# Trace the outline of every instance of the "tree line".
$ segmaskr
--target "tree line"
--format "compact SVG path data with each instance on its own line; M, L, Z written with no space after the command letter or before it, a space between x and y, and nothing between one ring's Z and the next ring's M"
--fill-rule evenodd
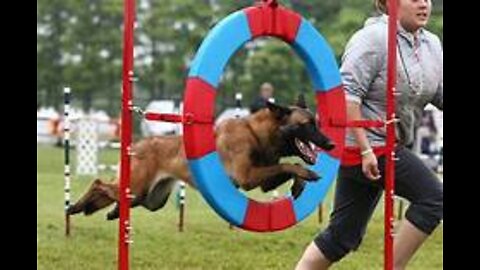
M37 105L61 108L63 86L68 85L73 89L74 103L86 110L93 108L106 110L112 115L118 115L120 106L122 59L123 15L123 0L37 0ZM138 80L135 84L135 104L144 105L150 100L167 98L181 100L189 64L204 37L217 22L232 12L253 4L254 0L137 0L135 39L135 70ZM218 109L234 104L234 92L242 92L247 102L255 96L261 83L267 80L274 85L276 99L283 103L288 103L300 92L304 92L313 105L312 87L303 63L289 46L274 38L261 38L248 43L231 58L221 79L218 103ZM372 0L284 0L278 2L293 9L312 22L332 47L339 63L345 45L352 34L362 26L365 19L375 13ZM436 0L428 29L443 38L443 0Z

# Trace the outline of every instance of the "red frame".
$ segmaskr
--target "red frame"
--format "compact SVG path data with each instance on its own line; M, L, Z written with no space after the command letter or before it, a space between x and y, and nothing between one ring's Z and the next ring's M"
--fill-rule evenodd
M130 221L130 198L129 194L130 180L130 150L132 139L132 114L133 68L134 24L135 16L135 0L124 0L124 30L122 88L121 138L120 176L119 199L119 215L118 262L118 270L129 270L129 256L130 230L131 226Z
M394 157L395 137L395 101L396 73L397 21L397 0L388 0L388 12L389 16L388 27L387 77L386 95L387 99L386 126L387 139L386 142L385 186L384 231L384 269L389 270L393 270L394 253L393 252L393 233L394 219L393 215L394 203L395 163Z
M130 148L132 140L132 116L131 112L132 106L133 57L135 4L135 0L124 0L124 31L122 100L121 147L121 162L119 200L120 212L119 225L118 270L129 270L130 206L129 186L130 184ZM393 222L394 190L394 159L395 127L394 123L395 117L394 91L396 84L396 54L397 12L397 4L396 0L389 0L388 5L389 16L387 78L387 112L386 127L387 131L386 154L385 207L384 269L393 269ZM289 33L290 29L279 29L275 24L270 27L272 33L283 32ZM277 1L263 1L270 4ZM284 18L290 18L290 14L286 14ZM264 14L269 18L271 14ZM207 147L206 151L212 150ZM267 20L275 22L277 20Z

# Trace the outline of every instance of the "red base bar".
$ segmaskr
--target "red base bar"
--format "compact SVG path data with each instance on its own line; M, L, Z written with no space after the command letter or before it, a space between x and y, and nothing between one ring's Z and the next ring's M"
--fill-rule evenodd
M174 123L184 122L183 121L182 116L177 114L171 114L151 113L145 113L145 119L152 121L175 122Z
M145 118L146 120L155 121L170 122L175 123L194 124L213 124L214 121L213 121L211 117L199 116L195 116L192 114L185 114L184 116L177 114L155 113L145 113Z
M371 127L383 127L385 126L385 122L380 120L361 120L343 121L335 119L331 119L330 125L337 127L362 127L366 128Z

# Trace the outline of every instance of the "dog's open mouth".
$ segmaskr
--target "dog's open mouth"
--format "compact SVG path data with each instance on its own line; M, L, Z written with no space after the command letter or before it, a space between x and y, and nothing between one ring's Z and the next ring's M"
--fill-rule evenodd
M295 142L296 146L301 153L302 153L305 160L307 162L310 164L315 164L317 156L317 154L315 150L315 145L311 142L305 143L299 139L297 138L295 138Z

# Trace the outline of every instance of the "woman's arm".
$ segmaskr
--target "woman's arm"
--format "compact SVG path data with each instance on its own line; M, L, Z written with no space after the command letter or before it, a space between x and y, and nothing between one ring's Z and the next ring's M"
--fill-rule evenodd
M372 28L368 28L360 31L353 35L346 47L342 60L342 64L340 69L343 83L346 94L347 106L347 118L349 121L354 120L362 120L363 118L360 107L364 98L367 98L367 94L370 89L372 82L381 70L385 52L383 38L378 29ZM370 145L364 128L350 128L349 131L353 136L361 150L362 156L362 170L366 177L370 179L375 180L380 178L377 159Z
M371 147L367 138L364 128L351 128L348 130L350 130L362 152L371 149ZM360 104L357 103L352 101L348 101L347 104L347 117L350 121L355 120L362 120L362 118L360 108Z
M364 129L365 128L349 128L350 133L351 132L360 148L361 153L362 157L362 170L366 177L372 180L376 180L380 178L380 173L378 169L378 162L376 157L370 145ZM361 112L359 103L352 101L347 101L347 118L350 120L362 120Z

